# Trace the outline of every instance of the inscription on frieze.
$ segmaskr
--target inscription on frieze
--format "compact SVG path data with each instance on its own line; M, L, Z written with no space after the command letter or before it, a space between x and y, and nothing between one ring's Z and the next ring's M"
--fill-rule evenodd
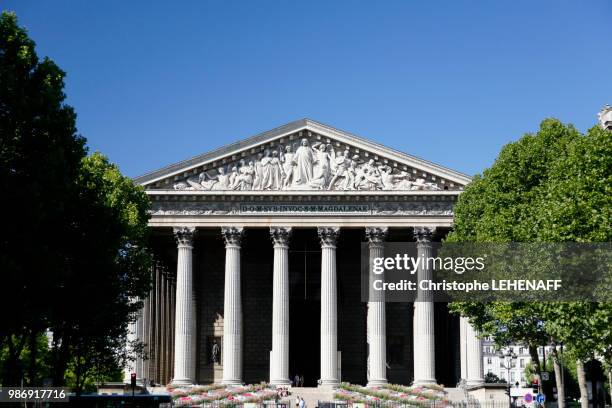
M384 216L433 216L453 216L453 201L433 201L411 202L403 201L364 203L359 204L355 203L273 203L199 202L169 201L153 201L151 214L155 216L174 215L206 216L223 215L302 215L306 216L327 215L361 215Z
M240 204L239 211L244 214L248 214L287 213L292 214L309 213L339 213L343 214L352 213L350 214L357 213L367 214L371 211L369 205L365 204Z

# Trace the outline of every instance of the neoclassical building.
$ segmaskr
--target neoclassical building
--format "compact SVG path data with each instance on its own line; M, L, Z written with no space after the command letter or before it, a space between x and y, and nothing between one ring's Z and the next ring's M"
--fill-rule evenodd
M150 222L155 263L152 273L154 285L138 320L132 326L132 336L144 342L147 356L130 367L140 379L161 384L248 383L266 381L285 386L296 374L304 377L305 385L334 385L342 381L373 385L383 383L439 383L454 387L462 378L474 386L483 382L481 342L467 322L449 313L446 304L426 301L411 303L361 302L360 257L363 242L367 243L371 256L381 252L383 242L416 241L419 253L428 254L432 242L442 239L453 224L453 205L470 178L463 174L305 118L139 177L135 181L144 187L153 204Z

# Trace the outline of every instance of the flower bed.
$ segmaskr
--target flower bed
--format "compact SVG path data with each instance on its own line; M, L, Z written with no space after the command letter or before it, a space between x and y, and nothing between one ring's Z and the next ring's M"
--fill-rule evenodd
M406 386L391 384L384 385L379 387L364 387L347 383L342 383L336 390L334 394L334 399L345 401L350 403L378 405L383 405L391 407L401 405L410 405L419 407L428 406L444 407L451 406L447 398L447 394L441 386L435 384L422 386Z
M203 386L189 386L179 387L167 386L173 400L174 406L200 406L204 407L209 405L224 406L241 405L247 403L262 403L265 401L278 399L277 389L265 383L257 384L234 386L228 386L216 384Z

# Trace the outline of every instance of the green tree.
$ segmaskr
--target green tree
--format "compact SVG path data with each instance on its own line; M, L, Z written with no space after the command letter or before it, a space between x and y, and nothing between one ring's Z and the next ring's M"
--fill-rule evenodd
M55 385L63 385L68 377L79 391L91 376L113 375L127 358L125 343L128 323L135 315L150 287L149 258L147 247L148 198L142 188L136 186L101 154L86 155L85 140L77 134L74 110L64 103L64 73L49 59L38 60L32 41L12 13L3 12L0 18L0 190L3 194L3 213L7 214L0 243L0 268L4 295L0 297L0 306L4 312L0 325L0 359L3 386L16 385L24 378L27 385L39 385L44 377L51 376ZM54 335L50 351L41 340L49 328Z
M47 301L49 288L53 287L66 262L66 241L60 238L65 235L72 208L76 200L75 182L80 170L80 163L85 154L84 139L77 134L74 109L64 103L64 72L48 58L41 60L36 55L34 43L23 28L19 27L15 14L3 12L0 18L0 190L2 194L2 213L8 215L3 223L0 245L0 268L4 295L0 297L0 308L4 311L0 331L0 343L5 344L8 351L4 364L2 383L6 385L17 385L25 368L30 371L29 380L36 382L37 339L48 325L49 311ZM27 363L20 361L20 354L28 343L31 357Z
M602 242L609 241L611 201L610 133L598 128L591 129L585 137L570 125L564 125L556 120L548 119L543 121L537 134L528 134L519 140L504 147L493 166L475 179L460 197L456 207L454 231L448 237L449 242ZM536 375L541 371L536 346L554 341L564 341L580 361L577 365L579 370L584 360L593 356L592 348L590 354L580 354L579 337L565 335L566 322L555 319L577 320L585 316L579 304L560 305L531 302L501 303L462 303L451 304L451 309L468 317L479 331L494 338L500 346L512 342L526 345L530 351ZM578 331L599 335L602 324L598 323L587 328L572 327ZM552 351L555 373L560 374L559 361L556 349ZM563 407L563 387L558 380L559 406ZM600 351L609 340L600 338L592 343L598 342ZM584 369L579 379L584 386ZM608 308L601 304L596 307Z
M127 360L126 349L127 321L133 318L143 303L134 299L144 299L148 293L150 282L150 258L147 248L148 219L149 201L142 188L135 186L131 179L122 176L117 167L100 154L96 153L83 160L82 171L78 181L82 210L76 214L73 232L75 242L72 248L74 261L63 277L63 283L53 297L56 301L53 308L62 311L52 319L51 326L54 336L53 342L54 380L55 384L63 384L65 371L70 365L77 391L81 390L90 375L100 372L101 368L106 367L112 372Z

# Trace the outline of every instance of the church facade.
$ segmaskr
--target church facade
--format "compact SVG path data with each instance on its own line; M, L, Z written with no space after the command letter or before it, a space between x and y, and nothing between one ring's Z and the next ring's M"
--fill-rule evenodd
M381 243L415 241L420 254L427 254L433 242L441 240L452 226L454 204L470 177L306 118L136 178L151 199L152 248L154 252L153 288L137 321L132 324L131 337L144 343L147 358L136 361L130 369L140 380L162 384L251 383L263 381L286 386L295 375L303 376L305 385L336 385L341 381L374 385L384 383L437 383L453 386L462 380L474 386L483 383L481 342L467 321L449 313L446 304L430 302L400 303L361 302L360 257L362 243L366 242L371 255L383 250Z

